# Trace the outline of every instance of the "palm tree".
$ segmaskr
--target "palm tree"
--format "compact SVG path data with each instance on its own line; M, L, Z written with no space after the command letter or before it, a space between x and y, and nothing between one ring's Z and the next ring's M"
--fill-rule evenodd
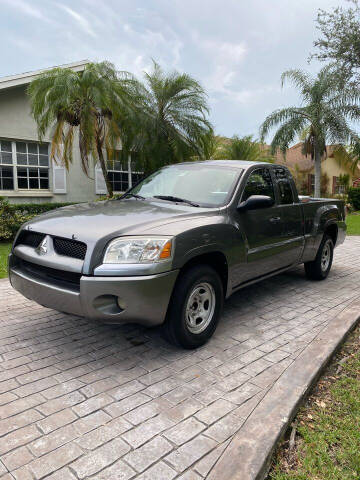
M219 152L222 146L222 138L215 134L214 130L211 128L209 128L200 139L199 143L200 149L200 153L192 158L196 161L200 160L217 159L219 154Z
M360 138L351 127L349 122L360 119L359 95L358 91L349 87L340 89L336 75L332 74L329 67L325 67L318 73L317 77L313 78L305 72L297 69L284 72L281 77L282 87L286 80L290 80L299 90L302 100L301 106L284 108L275 111L266 118L260 129L260 134L262 141L274 127L279 125L271 143L272 154L279 148L285 155L287 147L306 129L306 134L303 144L303 151L305 155L310 155L315 164L315 197L320 197L321 159L326 153L326 143L342 144L351 143L356 144L360 143Z
M274 156L270 152L267 146L253 139L252 136L248 136L240 137L235 135L230 139L226 139L223 143L222 147L217 155L218 159L246 160L262 162L267 162L274 163Z
M70 69L55 68L41 75L29 84L28 93L30 97L32 114L38 126L39 139L41 140L49 129L52 129L51 157L55 160L60 158L67 169L72 161L72 155L75 133L78 133L78 138L83 171L89 176L89 158L91 157L101 165L109 196L113 195L112 186L108 179L104 149L107 149L110 157L121 137L122 126L131 121L132 104L131 87L133 80L127 72L117 72L110 62L88 63L83 72L75 72Z
M143 168L145 172L153 171L163 165L189 160L195 157L204 158L205 137L211 134L211 126L206 117L208 113L208 106L205 92L199 83L189 75L176 72L165 73L158 64L154 61L152 72L144 74L145 83L138 82L138 93L141 105L141 113L137 111L138 135L136 139L141 155Z

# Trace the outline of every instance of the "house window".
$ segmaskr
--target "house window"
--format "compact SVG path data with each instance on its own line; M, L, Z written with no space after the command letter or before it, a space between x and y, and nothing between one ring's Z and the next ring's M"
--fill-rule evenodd
M339 177L334 176L333 179L333 194L336 194L341 195L346 193L346 186L342 183L339 182Z
M48 144L40 144L33 142L13 142L4 140L0 140L0 190L49 190L49 165Z
M315 188L315 175L313 174L308 174L308 194L310 195L314 194Z
M114 192L124 192L130 188L142 178L143 174L144 173L135 168L134 167L134 162L129 161L128 155L125 155L121 150L114 153L113 159L107 161L107 170L108 178L111 183ZM134 155L131 157L134 158Z
M12 150L12 146L11 142L2 140L0 142L0 190L14 190L14 174L13 167Z
M42 145L35 143L16 142L16 155L17 171L18 189L49 189L49 169L48 146L43 144Z

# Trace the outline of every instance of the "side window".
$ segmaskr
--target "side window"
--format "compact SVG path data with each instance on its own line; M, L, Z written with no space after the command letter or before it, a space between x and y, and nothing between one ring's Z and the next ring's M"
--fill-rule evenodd
M277 183L279 191L279 197L280 195L279 204L290 204L294 203L294 199L292 190L288 174L286 169L279 167L274 170Z
M252 195L263 195L271 197L275 200L274 189L272 180L270 172L268 168L262 168L253 171L249 177L242 196L242 201L246 200Z

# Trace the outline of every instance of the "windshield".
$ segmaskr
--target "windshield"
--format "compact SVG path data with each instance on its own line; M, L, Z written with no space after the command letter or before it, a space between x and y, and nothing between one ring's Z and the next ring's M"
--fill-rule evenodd
M213 207L225 205L233 192L237 179L241 170L232 167L192 164L182 164L165 167L150 175L129 191L144 198L157 197L173 197L174 201L183 199L202 206L208 206Z

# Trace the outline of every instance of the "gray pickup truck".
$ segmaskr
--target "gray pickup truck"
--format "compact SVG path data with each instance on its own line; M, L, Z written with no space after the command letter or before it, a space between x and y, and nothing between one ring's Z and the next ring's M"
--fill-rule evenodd
M215 331L225 299L238 289L303 263L307 277L317 280L326 279L331 267L334 247L344 242L346 229L344 202L332 199L299 198L291 175L285 166L258 162L222 160L185 163L165 167L145 178L119 199L65 207L39 216L23 226L16 236L9 259L9 275L12 286L28 298L53 309L110 323L138 323L150 326L162 324L168 340L185 348L194 348L206 342Z

